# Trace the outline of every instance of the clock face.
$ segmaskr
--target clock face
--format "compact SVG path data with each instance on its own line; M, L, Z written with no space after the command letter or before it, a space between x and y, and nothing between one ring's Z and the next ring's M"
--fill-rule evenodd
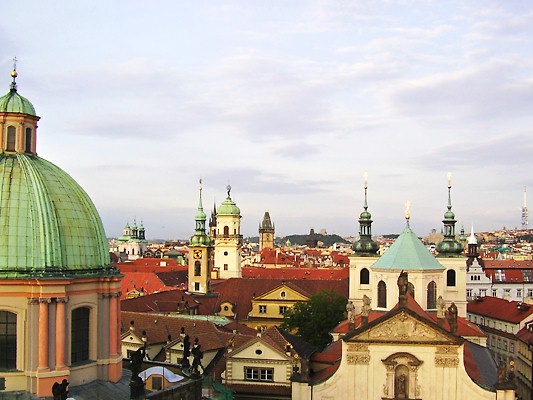
M200 259L202 258L202 254L201 250L195 250L194 249L193 254L194 259Z

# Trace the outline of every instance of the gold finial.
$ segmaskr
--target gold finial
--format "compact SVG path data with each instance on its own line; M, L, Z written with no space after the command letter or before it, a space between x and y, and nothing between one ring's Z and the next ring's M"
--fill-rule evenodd
M410 219L410 205L411 203L408 199L405 204L406 209L405 210L405 217L408 222Z
M13 79L10 86L11 88L11 90L16 91L17 87L16 82L16 78L18 75L16 69L16 65L17 59L15 56L13 59L13 69L11 73L11 76Z
M450 172L449 171L447 175L448 183L448 188L451 188L451 183L452 173Z
M13 69L11 73L11 75L14 79L15 78L18 76L16 69L16 65L17 61L18 61L16 57L14 57L13 60Z
M368 173L366 170L364 173L364 189L367 189L368 187Z
M199 185L199 190L202 191L202 178L199 179L199 184L200 186Z

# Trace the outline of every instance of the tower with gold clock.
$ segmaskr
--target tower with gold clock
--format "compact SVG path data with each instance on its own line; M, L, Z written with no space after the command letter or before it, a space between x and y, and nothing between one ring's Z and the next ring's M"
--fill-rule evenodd
M188 291L193 293L200 294L205 294L210 292L210 283L211 275L213 250L211 238L206 233L206 215L203 210L202 201L202 188L200 179L199 198L199 203L197 212L195 216L195 224L196 222L195 234L191 237L189 245Z

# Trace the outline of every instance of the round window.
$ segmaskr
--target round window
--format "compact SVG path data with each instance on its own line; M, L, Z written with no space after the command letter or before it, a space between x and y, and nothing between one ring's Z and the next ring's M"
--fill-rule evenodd
M226 252L225 250L224 255L227 256L228 254L227 250Z
M229 309L230 308L226 305L225 307L224 305L224 311L228 311Z
M254 352L258 355L261 355L262 354L262 350L258 349Z
M282 291L280 294L280 296L284 298L286 295L285 291Z

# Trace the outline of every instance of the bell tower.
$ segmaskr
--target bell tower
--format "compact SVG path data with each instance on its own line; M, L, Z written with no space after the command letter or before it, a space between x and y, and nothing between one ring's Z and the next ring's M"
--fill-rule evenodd
M221 279L227 279L242 276L241 261L242 237L240 230L240 218L241 220L240 210L230 196L231 186L227 185L227 197L217 210L216 217L215 253L214 257L215 265Z
M200 178L199 197L198 209L195 218L196 225L195 234L191 237L189 245L188 284L188 288L189 292L200 294L207 294L210 290L210 284L212 260L212 249L211 239L205 231L206 227L206 215L203 210L202 201L202 181Z
M274 248L275 228L271 221L271 219L268 211L266 211L264 215L263 220L259 227L259 252L266 248Z

